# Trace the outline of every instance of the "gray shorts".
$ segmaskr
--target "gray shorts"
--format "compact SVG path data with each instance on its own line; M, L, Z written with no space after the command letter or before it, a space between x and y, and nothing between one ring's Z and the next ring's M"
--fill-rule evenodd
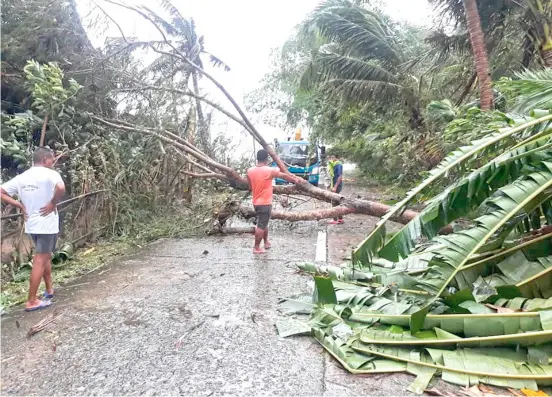
M53 253L56 245L57 239L57 234L30 234L35 248L35 253L43 254L48 253Z
M267 229L271 214L272 206L270 205L256 205L258 206L254 206L255 211L257 215L257 221L256 225L259 229L263 229L263 230Z

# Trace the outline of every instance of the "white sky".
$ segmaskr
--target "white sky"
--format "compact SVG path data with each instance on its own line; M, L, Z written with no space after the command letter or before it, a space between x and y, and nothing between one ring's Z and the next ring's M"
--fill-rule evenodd
M205 37L205 48L223 60L233 69L229 73L218 70L211 70L215 76L241 104L244 95L256 87L259 81L269 69L269 57L271 49L282 45L291 34L293 30L321 0L173 0L173 5L177 7L183 16L191 16L196 22L197 31ZM418 25L426 25L431 22L432 12L427 0L380 0L384 9L395 19ZM102 0L94 0L116 20L128 36L136 36L149 40L155 33L145 20L132 12L107 3ZM113 26L106 32L99 33L89 29L89 36L95 46L102 46L106 36L119 36L118 30ZM266 139L283 138L285 134L270 127L261 125L260 128ZM155 0L127 0L127 4L138 5L144 4L158 12L159 8ZM77 0L80 15L86 15L94 3L90 0ZM239 138L239 129L231 121L225 131ZM206 81L202 84L208 92L212 92Z

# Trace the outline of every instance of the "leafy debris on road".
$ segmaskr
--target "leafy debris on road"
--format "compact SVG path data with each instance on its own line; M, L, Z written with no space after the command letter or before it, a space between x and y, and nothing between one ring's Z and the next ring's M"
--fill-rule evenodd
M312 314L309 321L313 337L351 373L409 372L417 377L408 389L421 395L436 374L447 382L463 386L467 395L491 395L490 389L476 387L481 383L536 392L540 386L552 385L552 231L552 159L551 110L535 110L527 117L456 150L431 171L426 179L390 209L364 241L354 250L350 262L341 267L298 262L298 269L313 275L315 284ZM387 227L392 217L401 214L416 200L427 200L425 208L396 233L389 233ZM464 226L447 229L447 225L466 218L470 219ZM432 185L443 182L451 183L435 195ZM288 300L287 309L294 309Z

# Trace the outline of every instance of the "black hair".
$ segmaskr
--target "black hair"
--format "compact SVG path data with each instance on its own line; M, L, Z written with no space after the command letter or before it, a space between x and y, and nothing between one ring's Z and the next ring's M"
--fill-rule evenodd
M262 149L257 152L257 156L256 157L258 162L267 162L268 158L268 153L266 150Z

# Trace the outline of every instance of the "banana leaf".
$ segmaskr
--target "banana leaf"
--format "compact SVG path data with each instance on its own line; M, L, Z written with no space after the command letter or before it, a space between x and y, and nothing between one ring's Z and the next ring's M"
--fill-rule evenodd
M460 289L469 288L470 284L462 272L458 278L457 273L467 264L470 256L476 253L484 244L490 238L504 226L516 215L521 211L529 211L548 198L545 192L552 187L552 163L544 162L550 170L532 173L499 190L495 197L489 199L488 207L493 206L494 210L481 216L476 219L477 226L471 229L446 236L440 239L446 246L435 253L434 259L430 261L429 277L425 273L420 288L428 288L428 292L434 293L434 301L440 296L454 279ZM412 315L411 324L413 331L417 331L415 324L421 324L426 311L425 308ZM432 284L428 285L428 280L432 280Z
M552 114L533 120L516 127L510 128L489 135L479 140L475 141L469 146L462 147L455 151L444 159L437 167L430 172L430 176L418 186L409 192L404 199L392 207L388 213L378 222L375 228L367 238L353 251L352 260L355 266L367 265L372 257L384 246L386 233L386 225L392 216L402 212L411 201L425 189L434 182L445 176L451 171L464 164L467 163L477 155L487 149L494 147L507 138L529 128L552 120Z
M408 256L416 246L417 240L423 237L431 239L436 236L440 229L461 217L466 216L490 196L495 189L511 182L523 173L525 165L529 163L539 163L545 160L552 161L551 139L548 135L543 141L531 142L524 146L519 147L503 154L484 166L474 171L447 188L440 194L431 200L418 216L411 221L392 237L377 254L381 257L393 261L397 261Z
M317 304L336 304L337 302L335 291L332 282L330 278L319 276L314 276L315 284L315 289L313 302Z
M357 342L352 344L352 349L359 353L433 368L442 371L442 379L448 382L464 386L468 386L485 383L497 386L538 390L538 385L547 385L552 383L552 365L536 365L525 362L528 353L519 350L504 348L464 348L451 351L431 348L427 348L420 352L420 360L414 359L410 349L379 345L365 345Z
M360 341L365 344L378 344L400 346L434 346L439 348L466 347L529 346L537 346L552 343L552 330L527 332L513 334L463 338L435 327L435 338L420 338L413 335L408 331L404 331L399 333L373 328L361 330Z
M326 334L323 329L317 328L313 328L313 336L336 360L340 362L345 369L352 373L378 373L401 372L406 370L407 365L393 360L380 359L357 352L351 348L350 343L341 339Z
M313 274L319 274L327 276L333 280L348 281L355 281L359 280L366 281L372 281L375 276L372 272L362 272L351 268L317 264L308 262L300 262L295 265L301 270Z
M506 260L511 261L508 258L509 255L517 255L517 259L531 260L535 260L540 257L552 254L552 245L549 240L552 239L552 234L547 234L514 246L500 251L484 258L471 263L465 266L459 271L459 275L463 276L465 280L465 284L469 284L470 280L475 280L480 276L487 276L496 270L496 265ZM518 255L518 251L524 252L525 259ZM510 284L515 284L518 280L511 280Z
M465 314L452 314L434 315L430 314L426 316L420 330L432 330L436 327L452 334L463 335L466 337L482 337L512 334L516 334L520 332L533 332L547 330L543 326L539 312L522 312L518 313ZM394 315L375 313L358 313L352 312L347 319L350 322L355 322L367 324L373 324L377 323L389 325L397 325L403 327L408 327L410 323L410 319L409 315Z
M508 299L498 299L494 304L495 306L499 306L510 309L517 310L532 311L547 310L552 309L552 298L544 299L536 298L530 299L519 297L518 298Z

